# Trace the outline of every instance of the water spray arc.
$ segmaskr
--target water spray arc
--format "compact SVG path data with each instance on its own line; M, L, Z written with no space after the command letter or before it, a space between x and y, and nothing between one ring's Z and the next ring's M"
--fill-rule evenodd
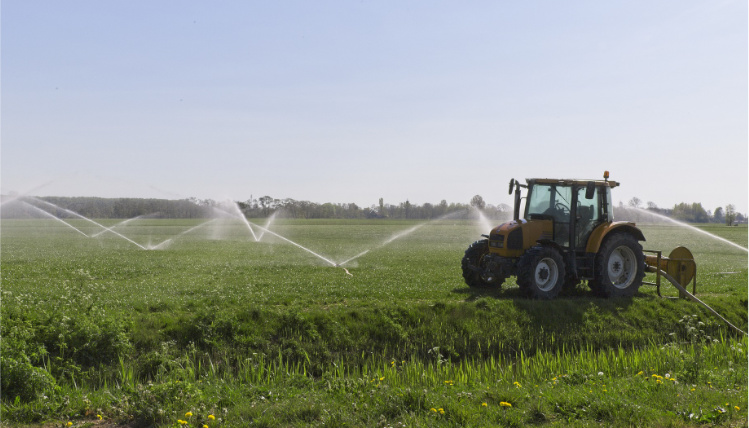
M159 213L155 213L151 214L146 214L127 219L116 224L110 227L109 229L112 230L118 227L123 226L135 220L146 217L152 216L157 214ZM93 237L97 237L102 234L106 232L107 232L107 230L103 230L101 231L96 233L90 236Z
M270 226L274 220L277 214L277 210L269 217L263 229L261 229L261 233L258 235L257 240L258 241L262 240L263 236L265 232Z
M255 242L258 242L259 240L258 236L255 233L250 223L242 212L237 202L232 202L230 205L231 209L235 211L234 215L240 218L245 224L254 238Z
M398 239L408 235L414 232L422 227L428 223L422 223L417 225L403 231L399 232L395 234L376 246L372 248L365 250L358 254L338 264L342 266L351 262L365 255L371 251L381 248L385 246Z
M221 213L227 214L233 217L239 217L251 232L255 241L258 242L262 236L258 237L253 230L253 225L264 233L268 233L307 252L324 261L334 267L341 267L339 264L324 256L300 244L273 231L266 227L263 227L249 221L240 210L238 205L235 201L228 205L236 212L232 213L228 212L222 209L216 209ZM267 225L268 225L273 221L273 216L268 220ZM343 268L347 274L352 275L344 268Z
M87 221L120 237L144 250L148 249L147 248L127 237L111 229L104 226L93 220L86 217L75 212L58 206L49 202L36 198L31 198L34 200L45 204L55 208L55 209L59 209L67 213Z
M73 229L77 232L88 238L89 236L83 232L79 229L52 214L24 201L20 201L25 205L28 206L45 215L64 224L65 225Z
M149 249L157 250L166 248L169 245L176 239L193 231L203 227L218 220L219 219L212 219L207 221L206 221L190 228L180 233L175 236L164 241L154 246L150 246Z
M632 208L635 210L644 214L653 216L657 218L665 220L677 225L688 229L708 236L714 239L725 243L744 251L749 252L749 248L744 247L736 243L722 237L718 236L696 227L689 224L678 221L666 216L649 211L639 208Z
M420 223L410 228L397 233L393 235L373 248L367 249L356 255L338 264L342 266L351 262L365 255L371 251L377 249L381 248L391 243L396 240L406 236L414 232L424 226L433 222L443 220L449 219L455 216L455 213L451 213L440 217L436 219Z
M335 267L341 267L337 263L317 253L312 250L301 245L277 233L253 223L250 222L245 219L246 222L278 238L299 248L315 256L331 265Z
M476 208L475 210L477 213L479 226L482 231L487 231L492 230L493 226L481 209Z

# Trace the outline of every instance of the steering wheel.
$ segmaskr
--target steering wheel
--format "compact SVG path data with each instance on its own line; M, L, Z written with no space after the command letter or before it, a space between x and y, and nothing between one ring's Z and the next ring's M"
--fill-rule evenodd
M563 204L559 202L558 201L555 205L555 209L559 211L561 211L562 214L568 216L569 214L569 208Z

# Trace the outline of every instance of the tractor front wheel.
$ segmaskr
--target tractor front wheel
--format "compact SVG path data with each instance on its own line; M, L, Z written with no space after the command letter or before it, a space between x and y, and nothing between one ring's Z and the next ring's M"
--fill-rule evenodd
M489 247L487 239L477 241L470 245L466 251L461 263L463 276L466 284L473 288L479 288L500 287L505 278L487 274L485 257L489 254Z
M633 296L642 284L645 264L642 247L633 235L623 233L618 233L607 238L601 246L595 262L595 279L589 283L594 292L604 297L624 297Z
M517 282L524 294L530 297L538 299L553 299L559 294L563 287L565 280L566 270L563 258L557 249L547 246L542 246L529 249L520 259L518 263L518 267Z

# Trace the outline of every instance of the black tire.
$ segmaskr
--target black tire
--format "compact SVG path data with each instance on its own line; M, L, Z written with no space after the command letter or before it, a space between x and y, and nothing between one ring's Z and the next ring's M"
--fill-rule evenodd
M539 299L554 299L561 291L565 282L566 272L566 267L562 256L556 248L548 246L538 246L530 249L519 259L518 266L517 281L523 293L529 297Z
M626 233L617 233L605 239L596 257L594 271L595 280L589 281L590 288L598 295L609 298L633 296L640 288L645 274L644 269L645 264L642 247L634 236Z
M505 278L496 277L490 282L481 273L486 267L484 259L489 252L488 239L484 239L477 241L470 245L466 251L461 263L463 276L467 285L473 288L481 288L500 287Z

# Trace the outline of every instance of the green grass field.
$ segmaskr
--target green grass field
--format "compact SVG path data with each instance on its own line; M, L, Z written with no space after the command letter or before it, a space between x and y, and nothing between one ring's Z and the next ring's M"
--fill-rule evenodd
M258 243L242 222L183 220L137 220L113 228L127 239L109 232L87 239L102 229L82 221L70 221L81 233L52 219L2 221L2 421L3 425L91 426L113 421L139 426L524 426L528 425L693 426L704 424L747 426L747 338L732 331L694 302L658 297L654 287L646 286L632 299L605 300L594 297L584 284L565 296L551 302L524 300L512 279L499 290L477 292L464 285L459 264L465 248L486 231L467 221L414 222L383 220L275 221L268 229L306 249L256 228ZM646 237L644 249L669 251L680 244L690 248L697 262L697 296L745 331L747 324L747 252L703 234L672 225L641 225ZM708 225L704 229L747 248L747 228ZM661 293L668 298L679 294L664 283ZM333 266L359 255L342 267Z

